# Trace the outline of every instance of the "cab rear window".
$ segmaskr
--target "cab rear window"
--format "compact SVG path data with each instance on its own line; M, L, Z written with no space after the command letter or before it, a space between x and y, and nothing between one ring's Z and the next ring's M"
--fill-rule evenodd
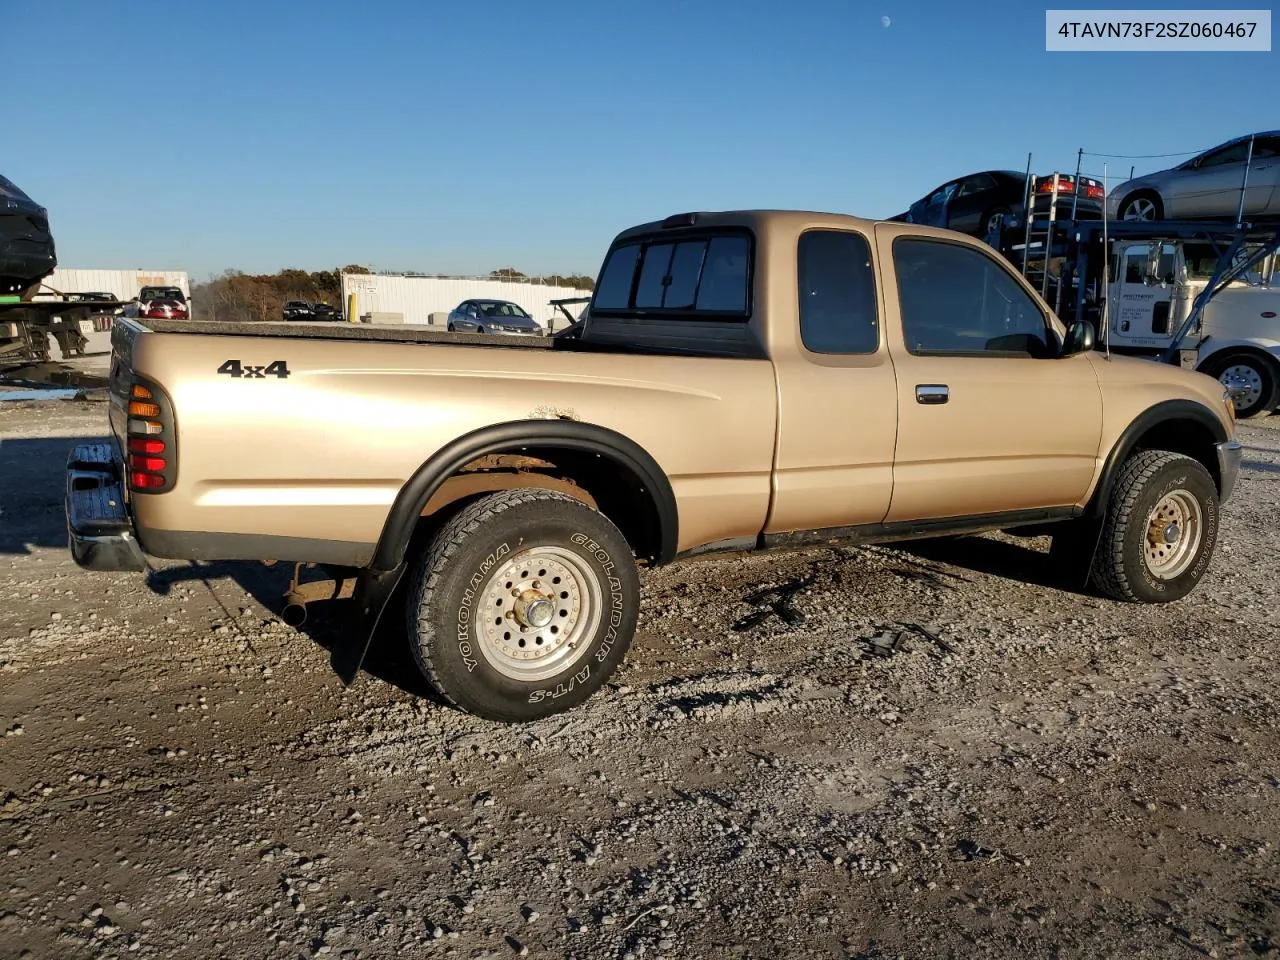
M616 245L610 252L602 269L591 308L591 314L612 314L686 316L702 319L742 319L750 315L751 237L743 232L709 234L648 237Z

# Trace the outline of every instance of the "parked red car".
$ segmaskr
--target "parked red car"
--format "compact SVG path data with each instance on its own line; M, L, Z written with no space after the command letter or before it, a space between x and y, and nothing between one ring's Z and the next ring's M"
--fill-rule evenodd
M156 299L147 302L142 316L148 319L184 320L188 318L188 311L185 304L172 299Z

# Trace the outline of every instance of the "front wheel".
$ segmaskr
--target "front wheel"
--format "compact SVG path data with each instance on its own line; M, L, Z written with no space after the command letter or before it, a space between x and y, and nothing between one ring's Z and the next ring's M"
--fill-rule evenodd
M1275 408L1280 400L1280 389L1272 366L1257 356L1249 353L1236 353L1214 362L1212 367L1213 373L1230 394L1237 419L1249 419L1267 415Z
M1163 219L1164 214L1162 201L1158 195L1150 191L1140 191L1125 198L1118 210L1119 219L1129 221L1154 221Z
M1189 457L1168 451L1148 450L1133 454L1122 466L1109 498L1101 535L1092 561L1091 583L1102 592L1118 600L1157 603L1178 600L1192 591L1205 573L1215 548L1219 518L1219 503L1215 482L1202 464Z
M541 718L581 704L604 683L622 661L636 628L640 599L639 579L631 549L619 530L606 517L570 496L542 489L520 488L485 496L464 508L442 528L417 565L407 610L410 647L423 674L446 701L488 719L511 722Z
M1008 207L1002 207L995 210L988 212L983 218L982 222L983 238L990 236L993 232L1001 228L1005 220L1009 217L1011 212Z

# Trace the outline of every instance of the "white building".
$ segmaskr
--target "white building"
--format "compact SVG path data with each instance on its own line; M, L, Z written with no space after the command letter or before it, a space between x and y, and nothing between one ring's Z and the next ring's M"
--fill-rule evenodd
M532 282L502 281L473 278L439 278L390 274L345 274L341 276L344 311L350 295L355 294L357 315L362 316L373 314L375 321L425 325L433 322L432 314L446 314L466 299L492 299L507 300L518 304L540 323L555 330L562 329L568 322L560 311L548 304L551 300L590 296L591 291ZM582 305L570 305L570 312L577 317ZM443 316L436 316L435 321L443 324Z
M186 271L131 269L84 269L59 267L43 281L43 286L36 296L49 295L51 290L60 293L75 293L102 292L114 294L119 300L126 301L136 297L143 286L175 286L180 288L186 297L190 298L189 276Z

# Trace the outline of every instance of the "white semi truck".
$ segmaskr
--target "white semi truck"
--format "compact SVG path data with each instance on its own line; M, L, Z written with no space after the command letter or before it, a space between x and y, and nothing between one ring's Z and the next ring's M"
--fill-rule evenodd
M1211 243L1191 240L1116 239L1109 270L1107 322L1110 349L1118 352L1164 358L1182 331L1177 347L1180 363L1218 378L1231 394L1239 419L1266 415L1280 405L1280 289L1274 285L1277 254L1260 250L1260 245L1244 245L1236 255L1239 260L1263 252L1255 266L1222 284L1204 302L1198 317L1187 327L1196 299L1203 296L1217 269L1220 253Z

